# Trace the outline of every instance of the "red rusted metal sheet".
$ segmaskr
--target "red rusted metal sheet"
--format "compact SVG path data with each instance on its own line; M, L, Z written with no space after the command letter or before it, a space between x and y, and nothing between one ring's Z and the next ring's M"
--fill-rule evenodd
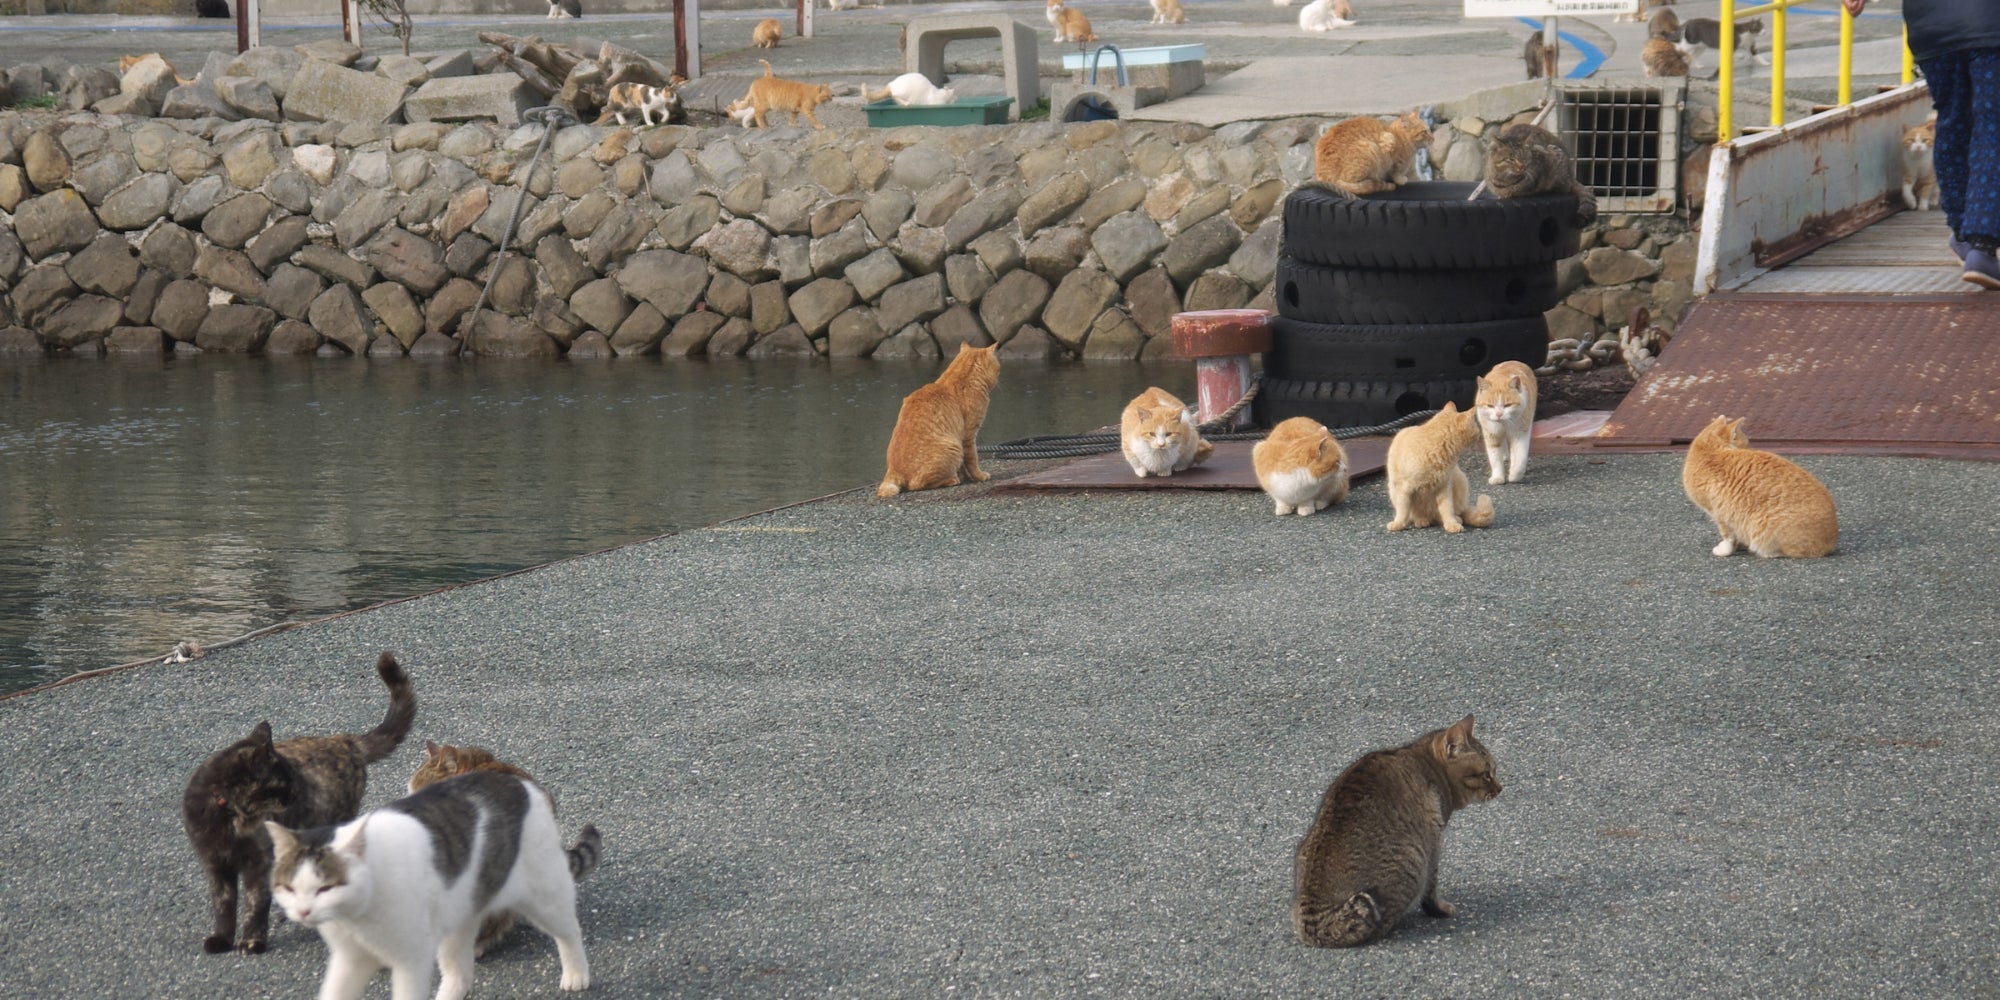
M1974 295L1900 296L1890 300L1855 296L1713 295L1693 308L1656 364L1616 409L1597 441L1600 447L1659 447L1686 443L1717 414L1745 418L1744 430L1758 446L1880 454L1931 454L1983 458L2000 449L2000 296Z
M1031 474L1006 480L998 489L1133 489L1137 490L1182 489L1226 490L1231 489L1259 490L1251 460L1252 441L1216 441L1214 454L1203 464L1169 477L1136 477L1120 451L1076 460ZM1389 439L1385 437L1366 437L1341 442L1348 455L1351 481L1381 473Z

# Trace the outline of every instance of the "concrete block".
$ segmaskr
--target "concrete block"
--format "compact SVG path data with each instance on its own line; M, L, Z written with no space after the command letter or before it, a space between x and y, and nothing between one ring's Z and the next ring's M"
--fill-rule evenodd
M468 50L460 50L451 54L437 56L426 61L425 66L431 80L451 77L460 77L473 75L476 71L472 53Z
M286 86L284 113L289 120L355 122L376 124L400 122L401 107L408 88L402 83L350 69L321 58L306 58Z
M431 80L411 94L404 103L404 111L410 121L462 121L490 119L502 126L511 127L521 124L523 112L540 104L539 95L517 76L509 73L482 76L452 77Z
M1005 13L982 13L926 15L913 18L907 24L906 72L922 72L933 84L941 86L945 83L944 50L949 42L988 37L998 37L1002 47L1002 65L1006 94L1014 99L1008 113L1010 120L1018 120L1023 109L1035 108L1039 101L1039 64L1035 29Z

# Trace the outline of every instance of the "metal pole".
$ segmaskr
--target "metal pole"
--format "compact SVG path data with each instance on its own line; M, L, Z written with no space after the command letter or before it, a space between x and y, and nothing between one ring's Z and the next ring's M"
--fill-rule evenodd
M1853 16L1843 3L1841 7L1840 22L1838 83L1837 103L1844 106L1852 103L1853 41Z
M1781 4L1772 11L1772 78L1770 122L1773 127L1782 127L1784 123L1785 73L1785 59L1787 43L1787 32L1786 7ZM1733 35L1733 29L1725 34Z
M1733 86L1734 26L1735 0L1720 0L1720 14L1718 19L1720 27L1719 51L1721 63L1718 73L1718 104L1717 129L1718 143L1728 143L1733 137Z

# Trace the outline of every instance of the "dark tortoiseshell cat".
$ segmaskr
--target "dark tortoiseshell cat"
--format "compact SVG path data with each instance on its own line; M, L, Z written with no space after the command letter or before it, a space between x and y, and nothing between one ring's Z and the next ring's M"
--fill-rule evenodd
M1405 913L1418 904L1430 917L1452 917L1455 908L1438 898L1437 885L1444 829L1455 809L1492 799L1501 792L1490 755L1474 736L1472 715L1445 729L1433 731L1404 746L1368 753L1342 772L1324 794L1315 821L1295 852L1294 928L1302 943L1322 947L1353 947L1387 936Z
M409 732L417 709L411 682L391 652L383 652L375 669L392 696L385 720L369 733L296 738L274 743L269 722L260 722L248 737L209 757L190 777L183 799L184 828L209 880L215 927L202 944L206 952L261 953L266 947L271 902L270 879L272 848L264 824L271 819L301 829L350 821L358 812L366 784L366 765L385 758ZM237 929L239 882L246 910Z

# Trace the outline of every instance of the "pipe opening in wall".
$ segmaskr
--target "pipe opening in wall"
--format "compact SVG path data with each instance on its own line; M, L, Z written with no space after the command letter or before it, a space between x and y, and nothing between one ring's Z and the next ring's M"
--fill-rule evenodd
M1610 85L1592 83L1558 88L1560 135L1573 154L1576 178L1595 193L1599 212L1659 213L1673 211L1679 186L1680 122L1684 97L1683 84Z

